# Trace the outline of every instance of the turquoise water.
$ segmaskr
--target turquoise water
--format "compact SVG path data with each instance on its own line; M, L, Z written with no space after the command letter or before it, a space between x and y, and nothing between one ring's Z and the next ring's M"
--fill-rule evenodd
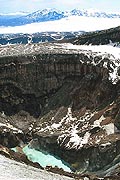
M30 148L27 146L23 148L23 152L24 152L30 161L34 162L38 162L42 167L51 166L53 167L58 166L59 168L63 168L65 171L70 172L71 172L71 169L61 160L48 153L45 153L41 151L38 151L34 149Z

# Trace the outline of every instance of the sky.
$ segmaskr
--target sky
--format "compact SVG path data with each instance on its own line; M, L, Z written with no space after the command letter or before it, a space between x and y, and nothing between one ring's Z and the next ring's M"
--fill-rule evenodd
M110 12L120 12L120 0L0 0L0 14L5 13L12 13L22 11L29 12L33 12L39 10L41 10L47 8L55 8L61 10L71 10L75 8L82 9L96 9L101 11Z

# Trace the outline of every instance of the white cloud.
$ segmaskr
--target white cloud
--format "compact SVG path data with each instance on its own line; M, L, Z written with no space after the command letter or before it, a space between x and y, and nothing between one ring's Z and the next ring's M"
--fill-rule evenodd
M107 18L100 18L86 17L74 16L70 16L72 17L65 18L60 20L37 23L34 23L22 26L12 27L0 27L0 32L3 33L33 33L38 32L55 31L61 32L66 31L92 31L106 29L113 27L115 27L119 25L120 21L120 19L114 18L113 19Z

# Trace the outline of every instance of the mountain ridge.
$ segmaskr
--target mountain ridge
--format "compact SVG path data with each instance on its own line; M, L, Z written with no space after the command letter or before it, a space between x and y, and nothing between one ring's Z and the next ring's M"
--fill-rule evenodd
M119 46L120 42L120 26L117 26L117 27L106 29L104 30L91 32L85 33L75 38L71 39L66 42L68 42L78 45L91 45L89 44L94 45L101 45L110 44L114 46Z
M8 14L6 19L6 15L0 15L0 26L18 26L22 25L29 24L36 22L40 22L53 21L61 19L66 17L75 16L89 17L106 18L120 18L120 14L118 13L108 13L100 11L94 10L86 10L74 9L70 11L62 11L55 9L45 8L47 9L39 10L34 12L19 16L20 17L15 16L9 17L9 15Z

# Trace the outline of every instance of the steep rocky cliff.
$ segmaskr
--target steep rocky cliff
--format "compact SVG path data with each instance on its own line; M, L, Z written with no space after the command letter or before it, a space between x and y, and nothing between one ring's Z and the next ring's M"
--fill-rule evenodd
M119 174L120 136L119 134L120 130L120 78L119 66L120 62L119 58L115 58L112 54L91 52L83 50L66 48L66 44L29 44L25 45L1 46L0 49L0 111L0 143L5 146L10 147L14 147L23 143L30 142L28 146L38 149L42 149L47 151L60 157L71 165L71 168L75 171L83 173L95 173L102 176L106 175Z

